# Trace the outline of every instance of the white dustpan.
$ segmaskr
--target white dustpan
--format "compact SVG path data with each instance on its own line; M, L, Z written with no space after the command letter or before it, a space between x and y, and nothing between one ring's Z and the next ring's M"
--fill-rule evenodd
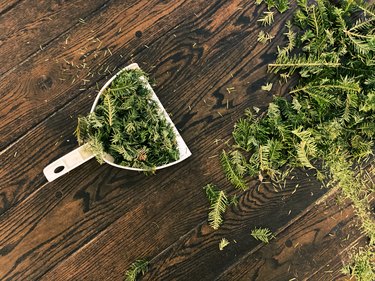
M48 181L50 182L56 179L72 170L94 157L95 155L88 150L88 144L85 144L56 160L44 168L43 172ZM155 170L166 168L182 161L189 157L191 153L184 141L159 100L149 83L145 81L146 87L151 91L152 95L151 99L155 101L168 122L172 127L176 136L177 144L179 152L179 159L173 162L160 166L155 167ZM139 69L138 64L134 63L116 73L102 88L98 94L94 102L90 112L93 112L99 100L100 95L121 72L131 69ZM107 163L118 168L136 171L146 171L145 169L128 167L115 164L112 155L106 154L103 159Z

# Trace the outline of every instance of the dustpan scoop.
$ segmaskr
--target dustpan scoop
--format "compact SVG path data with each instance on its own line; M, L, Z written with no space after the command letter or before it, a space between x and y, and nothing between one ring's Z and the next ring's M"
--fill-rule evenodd
M44 168L43 172L48 181L50 182L56 179L74 169L89 160L95 156L88 148L89 144L85 144L56 160ZM146 87L151 93L151 99L156 102L161 113L172 127L176 137L177 145L179 152L179 159L170 163L155 167L154 170L162 169L177 164L192 155L189 149L175 126L150 85L145 78L144 82ZM137 63L133 63L116 73L112 78L107 81L98 94L93 104L90 112L94 112L95 109L99 101L100 96L116 77L124 71L134 69L140 69ZM113 157L106 153L103 160L107 163L115 167L128 170L139 171L147 171L147 169L128 167L116 164Z

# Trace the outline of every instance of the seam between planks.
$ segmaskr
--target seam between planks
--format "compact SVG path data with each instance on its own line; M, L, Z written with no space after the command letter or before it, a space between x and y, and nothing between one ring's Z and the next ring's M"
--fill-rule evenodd
M356 244L362 239L367 236L362 231L361 232L360 236L351 243L350 244L350 248L351 250L354 246ZM325 266L326 265L323 265L313 273L307 278L308 280L314 276L322 270ZM349 248L346 248L339 252L337 256L341 256L346 250L347 252ZM353 209L354 214L353 218L358 221L360 221L359 220L354 210ZM370 204L374 202L375 200L375 198L373 198L370 202ZM334 259L337 257L333 257L335 258L330 259L330 262ZM353 206L354 207L352 203L350 203L349 206Z
M99 232L91 239L84 243L82 246L75 250L71 251L67 257L65 259L58 262L50 268L43 273L44 274L38 277L41 278L46 274L53 270L61 264L65 262L67 260L74 255L79 254L79 252L83 250L91 244L95 242L96 240L100 239L103 234L107 229L118 221L123 217L121 216L115 220L111 223L105 227ZM189 234L194 231L195 227L193 227L191 231L190 229L188 232L181 236L175 241L165 248L153 258L152 257L151 261L153 260L161 254L168 250L171 246L175 245L179 240L185 237ZM207 221L204 221L198 224L196 225L198 226L202 225Z
M0 11L0 16L4 15L5 14L22 2L24 1L22 0L20 0L12 4L6 8L2 11Z
M77 27L81 23L77 22L76 24L72 25L72 26L53 38L42 45L41 44L41 49L37 49L35 52L30 55L25 59L13 67L1 74L1 79L5 78L7 76L18 68L43 51L48 47L55 41L61 38L71 31L73 29ZM113 0L107 0L107 1L100 6L100 7L93 11L87 16L83 20L89 19L108 6L108 3L112 1Z
M335 195L336 191L335 189L330 189L327 193L322 195L319 199L316 200L303 210L302 212L292 219L284 226L280 228L274 233L276 237L281 233L291 226L297 221L298 221L303 217L312 209L317 205L321 203L321 198L325 198L327 199ZM217 280L221 280L219 279L225 272L229 271L239 263L243 261L245 259L250 255L251 255L263 247L268 246L261 243L260 244L244 255L234 263L225 269L219 276L214 279Z
M15 145L29 134L35 129L40 127L45 121L71 105L78 96L77 96L72 99L68 101L63 105L51 114L42 120L30 130L25 133L19 138L2 151L1 150L0 155L1 155ZM43 188L49 184L49 182L47 182L38 187L37 189L22 200L17 203L18 204L13 205L3 213L0 215L0 219L16 207L30 200L38 192ZM68 258L73 254L79 251L87 246L93 242L100 237L99 236L110 226L114 223L118 221L121 217L120 217L104 228L99 232L91 239L85 243L80 247L69 254L71 255L66 258ZM60 261L46 271L44 272L42 276L44 275L56 267L61 263L65 261L65 260ZM166 31L166 33L171 31L177 26L181 25L184 21L184 19ZM90 87L96 84L96 82L101 81L106 78L103 78L90 85ZM137 54L142 53L143 49L134 53ZM148 45L151 46L157 41L155 41Z
M206 218L205 220L198 224L189 231L178 238L175 242L171 243L168 247L164 248L161 252L151 259L150 262L151 263L165 252L167 251L175 245L180 241L187 237L192 233L194 232L197 227L204 225L207 221ZM288 224L280 228L275 232L276 236L287 228L297 220L298 220L307 213L315 206L317 201L321 199L319 197L319 199L310 204L310 205L303 210L303 212L298 215L294 218L288 222ZM257 251L266 245L262 244L264 243L260 243L255 247L248 253L244 255L233 264L230 266L223 272L220 275L245 258L250 254ZM258 184L253 187L248 188L257 188L261 185L259 184ZM320 197L327 197L326 194L325 194ZM332 195L330 193L328 197Z
M326 268L326 264L325 264L322 266L313 273L307 277L306 276L306 280L312 280L311 278L321 271L324 268ZM354 247L354 245L358 243L364 236L363 233L362 235L353 241L350 245L351 246L350 248ZM343 252L348 251L348 248L346 248L344 249L337 254L337 256L341 256L341 255ZM334 258L330 260L330 262L335 258L334 256Z

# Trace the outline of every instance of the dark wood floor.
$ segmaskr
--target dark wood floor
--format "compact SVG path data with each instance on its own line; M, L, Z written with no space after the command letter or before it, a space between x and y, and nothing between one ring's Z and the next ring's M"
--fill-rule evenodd
M230 138L234 123L249 106L264 108L272 99L272 95L284 94L286 88L278 85L277 78L266 76L267 65L274 57L275 47L283 41L282 29L291 12L277 16L276 22L268 31L276 37L270 45L257 44L258 25L256 21L265 6L255 6L254 1L186 0L117 0L35 1L7 0L0 3L0 280L122 280L126 269L137 257L150 260L150 270L141 280L336 280L342 277L339 271L353 246L365 244L365 239L359 232L350 203L337 207L335 190L328 191L301 172L281 190L255 180L249 183L250 189L239 195L239 204L226 212L224 225L216 232L206 224L208 202L201 187L211 182L233 194L234 190L224 178L217 156ZM48 183L41 172L47 164L78 146L73 134L78 114L88 113L97 92L112 72L127 65L135 61L158 82L155 90L194 155L176 166L163 170L152 176L124 171L91 161L55 182ZM253 227L269 227L277 236L268 246L257 242L249 235ZM276 86L270 93L259 89L269 80ZM218 244L223 236L232 243L220 252Z

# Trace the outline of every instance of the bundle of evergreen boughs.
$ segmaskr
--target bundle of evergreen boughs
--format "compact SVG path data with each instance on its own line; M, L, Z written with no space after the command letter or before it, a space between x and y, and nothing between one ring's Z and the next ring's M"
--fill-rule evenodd
M363 229L370 238L370 243L375 244L375 223L369 207L368 197L375 187L363 184L360 171L372 157L374 149L375 118L375 12L373 8L359 1L342 0L333 3L326 0L318 0L309 5L306 0L297 0L298 8L292 21L288 23L286 35L288 42L284 47L278 47L278 55L276 61L269 65L269 71L279 74L284 82L293 75L298 76L298 85L290 91L286 97L276 97L265 112L258 116L251 110L247 110L244 117L237 122L233 134L236 149L228 153L223 152L222 157L223 168L229 180L237 187L242 189L246 187L245 176L258 176L261 180L266 174L276 182L285 176L287 172L297 167L315 170L318 179L340 187L344 195L352 199L357 213L362 220Z
M115 159L115 163L124 166L137 168L150 169L177 160L179 155L176 139L172 126L168 123L155 101L151 99L152 93L146 86L147 80L146 74L139 70L125 70L115 78L108 88L101 95L99 101L94 111L87 116L78 118L78 125L76 130L76 134L79 144L88 143L91 150L96 156L97 160L102 164L104 155L106 152Z

